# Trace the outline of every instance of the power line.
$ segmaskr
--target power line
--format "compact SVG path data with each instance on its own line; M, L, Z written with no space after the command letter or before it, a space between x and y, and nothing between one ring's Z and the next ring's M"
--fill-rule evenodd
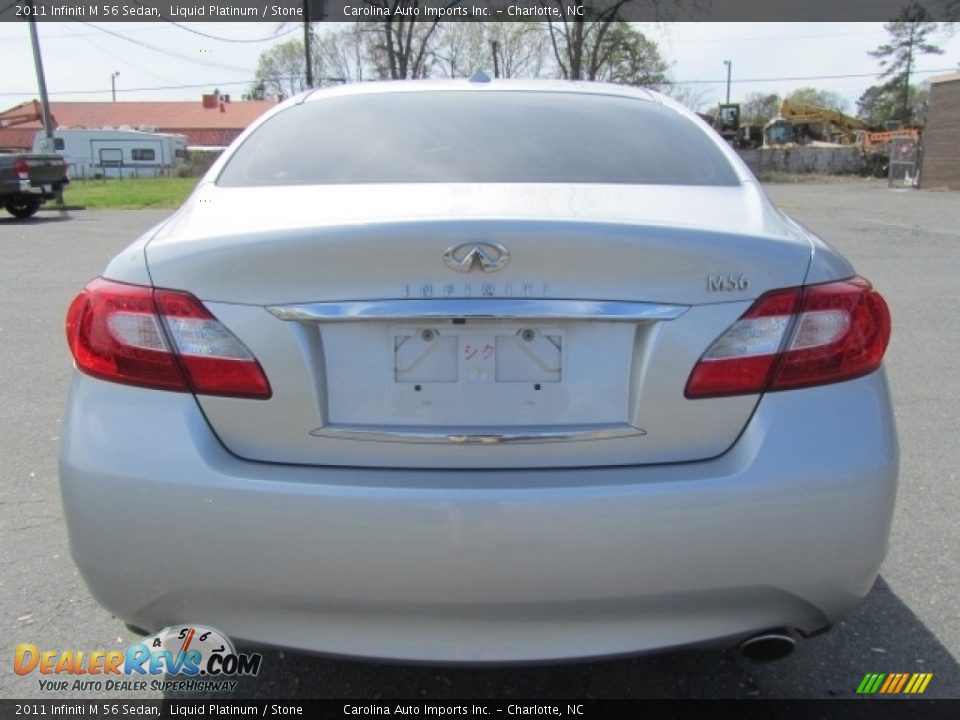
M193 29L171 19L161 14L160 19L174 26L199 36L218 41L236 43L254 43L267 42L284 36L296 29L299 25L295 24L290 28L281 33L277 32L270 36L265 38L249 39L228 38L209 34ZM133 0L136 5L146 8L139 0Z
M118 33L88 22L81 23L99 31L137 45L154 51L167 56L172 57L188 62L208 67L222 69L237 72L250 73L249 68L244 68L206 61L200 60L186 56L161 48L156 47L140 40L135 40Z
M100 46L91 40L85 34L77 33L69 24L65 26L68 31L76 37L82 40L112 59L131 67L156 79L165 82L172 82L169 78L158 75L152 72L130 62L129 59L120 57Z
M760 78L748 78L732 79L731 83L747 83L780 82L837 79L846 79L872 77L879 78L879 73L873 72L871 73L807 76ZM687 84L725 84L727 79L709 79L705 80L688 80L670 81L664 84L678 85ZM930 74L942 72L955 72L957 68L938 68L940 69L916 70L912 74Z
M207 88L211 86L249 85L253 83L253 79L242 81L225 81L194 84L175 85L117 89L117 93L126 93L150 91ZM56 91L49 94L53 95L98 94L109 92L109 87L105 89L91 89ZM28 92L1 92L1 96L18 96L31 95L33 91ZM302 76L280 76L275 79L282 80L294 79Z
M743 37L697 38L671 38L669 28L663 34L662 42L682 44L687 43L719 43L765 41L778 40L802 40L852 36L878 36L882 34L882 28L879 32L873 31L841 32L833 33L809 33L798 35L778 35Z
M268 42L285 36L298 29L298 25L294 25L290 28L286 30L264 38L250 39L242 39L222 37L209 34L190 28L185 25L166 18L161 15L161 19L170 24L191 33L207 38L223 42L238 43L255 43Z
M806 76L763 78L731 79L731 83L742 83L779 82L876 77L878 73L862 73L857 74ZM213 81L197 84L192 84L157 86L117 89L118 93L124 93L171 90L205 88L211 86L248 85L255 81L251 79L242 81ZM663 83L665 85L705 84L725 84L727 79L709 79L707 80L676 80ZM108 91L107 89L85 89L83 90L67 90L51 92L50 95L96 94ZM913 74L922 75L944 72L955 72L957 68L937 68L937 69L916 70ZM18 96L31 95L31 91L24 92L0 92L0 96ZM301 79L302 75L289 75L287 76L276 76L277 80Z

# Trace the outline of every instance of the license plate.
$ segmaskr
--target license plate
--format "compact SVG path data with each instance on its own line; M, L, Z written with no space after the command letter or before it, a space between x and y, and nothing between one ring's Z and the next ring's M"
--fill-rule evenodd
M561 383L564 343L564 334L560 329L519 325L469 328L453 325L431 326L393 328L394 381L398 383L453 383L462 382L474 384L498 383Z

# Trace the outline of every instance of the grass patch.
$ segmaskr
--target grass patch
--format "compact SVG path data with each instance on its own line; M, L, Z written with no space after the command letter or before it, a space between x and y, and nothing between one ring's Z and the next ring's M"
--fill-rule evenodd
M83 205L90 209L141 209L145 208L170 209L179 207L196 186L198 178L159 177L157 178L133 178L98 180L73 180L67 187L64 194L64 199L67 204Z

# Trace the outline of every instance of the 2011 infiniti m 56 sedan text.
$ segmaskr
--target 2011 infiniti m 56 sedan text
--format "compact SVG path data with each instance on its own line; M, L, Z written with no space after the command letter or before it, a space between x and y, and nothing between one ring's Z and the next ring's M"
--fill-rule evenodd
M127 622L152 630L179 622L204 623L248 641L356 656L448 662L522 661L611 655L708 642L741 643L775 655L796 636L818 634L867 595L886 552L898 474L897 440L883 364L891 320L881 295L829 246L775 208L735 153L695 115L656 93L601 84L463 81L371 84L311 92L281 104L249 128L220 158L181 209L123 251L75 298L65 322L75 365L60 448L61 487L73 556L97 601Z

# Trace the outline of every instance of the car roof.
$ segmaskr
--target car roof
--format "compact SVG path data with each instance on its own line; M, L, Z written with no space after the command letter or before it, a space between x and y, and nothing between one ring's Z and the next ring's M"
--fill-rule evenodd
M598 95L610 95L656 102L674 107L674 102L665 96L645 88L590 81L507 79L492 79L477 81L464 78L458 79L393 80L339 84L307 91L289 100L290 105L311 102L334 96L394 93L412 93L446 91L478 92L507 91L540 92Z

